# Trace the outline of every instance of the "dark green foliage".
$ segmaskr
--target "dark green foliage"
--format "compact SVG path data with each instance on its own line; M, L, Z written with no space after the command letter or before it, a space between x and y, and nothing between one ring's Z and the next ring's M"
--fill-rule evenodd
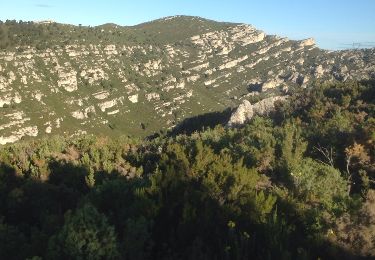
M273 118L256 117L240 129L227 129L220 125L204 131L144 141L123 138L116 140L101 137L67 138L57 137L46 140L23 142L2 147L0 153L0 259L252 259L329 259L365 257L375 257L373 243L375 238L374 153L375 131L373 82L357 83L318 85L313 89L291 95L290 101L279 107Z
M0 259L8 259L11 255L13 259L24 259L27 257L31 250L30 246L27 242L25 235L20 232L16 227L10 225L4 224L2 218L0 221L0 244L1 242L0 251ZM19 251L19 247L21 244L23 250Z
M114 228L109 225L105 216L99 213L94 207L89 204L88 203L74 213L70 212L66 213L65 219L65 223L60 232L50 239L50 243L48 251L49 255L48 257L52 259L114 259L118 257L117 244Z

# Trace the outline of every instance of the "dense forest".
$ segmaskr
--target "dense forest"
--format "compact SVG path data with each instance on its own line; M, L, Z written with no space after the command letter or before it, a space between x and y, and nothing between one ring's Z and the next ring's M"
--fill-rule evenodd
M221 125L192 133L157 137L151 140L136 140L125 137L115 140L104 137L89 136L77 138L56 137L42 140L27 140L0 148L0 259L251 259L351 259L375 257L375 81L354 82L343 83L318 83L313 87L295 92L268 117L256 117L242 127L230 129Z

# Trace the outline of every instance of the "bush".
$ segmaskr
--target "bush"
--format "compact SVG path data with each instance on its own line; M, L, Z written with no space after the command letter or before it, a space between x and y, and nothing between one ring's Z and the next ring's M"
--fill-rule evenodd
M343 209L345 203L345 199L348 198L348 182L343 178L338 170L330 166L313 160L309 158L304 159L290 172L297 195L312 205L317 204L328 210L332 210Z

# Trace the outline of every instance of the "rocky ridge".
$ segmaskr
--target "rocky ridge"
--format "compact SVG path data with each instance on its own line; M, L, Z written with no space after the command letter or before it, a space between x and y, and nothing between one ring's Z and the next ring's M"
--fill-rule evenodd
M72 135L86 133L144 136L162 129L169 129L185 118L200 114L237 106L242 102L255 96L271 97L252 106L253 112L237 112L243 117L233 118L233 125L254 113L271 109L269 101L296 88L305 88L315 80L339 80L375 78L375 49L353 50L334 52L318 49L313 39L295 41L266 34L250 25L213 22L196 17L170 17L129 28L111 25L94 28L77 27L52 23L32 25L53 30L65 31L68 36L82 31L82 36L63 44L51 41L50 46L40 48L30 45L19 45L0 51L0 144L12 143L24 137L39 137L54 134ZM245 102L241 105L246 111L251 105ZM94 42L88 40L94 35L99 38ZM122 41L110 40L117 35Z
M261 101L257 102L252 105L248 100L243 100L242 102L235 110L232 114L227 124L228 127L233 127L240 126L252 119L254 115L263 116L269 115L269 114L274 111L276 102L282 102L286 100L288 96L273 96L261 100Z

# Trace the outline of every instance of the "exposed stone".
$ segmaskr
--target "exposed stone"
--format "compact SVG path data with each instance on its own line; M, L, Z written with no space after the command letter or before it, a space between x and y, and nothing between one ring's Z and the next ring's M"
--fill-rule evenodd
M0 136L0 144L3 145L7 143L11 143L15 142L19 140L23 137L25 136L36 137L38 134L38 127L36 126L29 126L27 127L21 128L15 131L9 136L3 137L5 136Z
M45 130L46 133L49 134L52 132L52 126L50 125L48 125Z
M41 93L39 92L41 91L36 91L36 92L32 94L32 98L33 96L37 101L41 102L41 100L44 95Z
M316 65L314 72L314 74L316 77L320 77L324 74L325 70L324 70L322 65L321 64L317 66Z
M301 74L297 72L292 73L291 75L288 79L288 81L292 82L296 84L301 85L307 82L308 78Z
M262 92L266 91L270 89L273 89L279 86L283 81L284 80L276 79L273 79L269 80L263 83L261 87Z
M238 107L235 111L231 116L229 120L227 125L230 127L234 127L235 126L244 124L246 121L252 118L254 114L253 110L253 106L251 104L248 100L244 100Z
M243 100L243 101L232 114L227 124L228 127L233 127L241 125L248 121L255 115L257 115L262 116L267 115L272 112L275 108L275 102L278 101L282 101L286 100L287 96L276 96L274 97L270 97L262 100L258 102L253 105L247 100Z
M249 25L245 24L244 24L234 27L231 31L233 34L232 39L235 41L240 42L242 46L244 46L261 41L265 38L265 34L262 32L257 30L253 27Z
M313 38L310 38L300 41L300 46L303 47L307 46L311 46L315 45L315 40Z
M80 111L73 111L72 113L72 117L73 117L77 119L84 119L85 117L84 112Z
M160 95L158 93L152 92L154 93L149 93L145 95L145 97L147 101L156 100L160 100Z
M76 78L77 72L73 70L72 70L68 72L60 71L58 73L59 78L58 83L57 81L59 87L63 87L66 91L71 92L72 92L78 89L77 82L77 76Z
M100 91L102 92L98 92L91 95L95 96L93 97L99 100L102 100L108 97L109 96L109 92L107 91Z
M27 85L27 76L25 75L24 74L21 78L21 82L26 85Z
M138 101L138 94L136 94L128 97L129 101L131 101L133 103L137 103Z
M96 111L95 112L95 108L92 104L92 106L90 106L86 108L82 111L81 110L75 111L72 112L72 116L77 119L82 119L80 120L87 118L88 118L90 112L91 113L95 113Z
M235 60L230 61L225 64L221 65L218 70L229 69L236 66L239 63L249 58L248 57L247 55L244 56L239 58Z
M58 118L55 120L56 128L60 128L61 127L61 123L63 120L63 118Z
M0 97L0 108L4 107L4 105L10 105L12 101L12 97L11 97L8 95L7 95L3 97Z
M13 143L19 140L18 136L12 135L11 136L3 137L5 136L0 136L0 144L3 145L9 143Z
M104 49L105 53L108 55L117 55L118 53L116 49L116 46L114 45L107 45Z
M195 71L199 71L203 69L204 68L208 68L209 66L209 62L203 64L201 64L194 67L188 70Z
M20 94L17 92L16 91L14 98L13 99L14 103L18 104L22 102L22 98Z
M102 68L89 68L91 69L83 70L80 74L80 76L87 80L89 84L92 84L100 82L103 80L108 80L109 77L108 76L104 71Z
M113 115L119 113L120 110L118 109L107 113L107 115Z
M275 108L275 102L278 101L285 101L287 98L287 96L274 96L276 97L272 97L266 98L258 102L253 105L253 110L254 114L261 116L267 115L272 112Z
M102 112L105 112L106 109L111 108L117 104L117 100L115 99L113 100L112 100L101 103L98 104L99 107Z
M200 80L200 75L193 75L187 78L187 82L194 82L198 80L199 78Z
M186 82L183 81L179 82L176 86L176 88L183 89L185 88L185 83Z

